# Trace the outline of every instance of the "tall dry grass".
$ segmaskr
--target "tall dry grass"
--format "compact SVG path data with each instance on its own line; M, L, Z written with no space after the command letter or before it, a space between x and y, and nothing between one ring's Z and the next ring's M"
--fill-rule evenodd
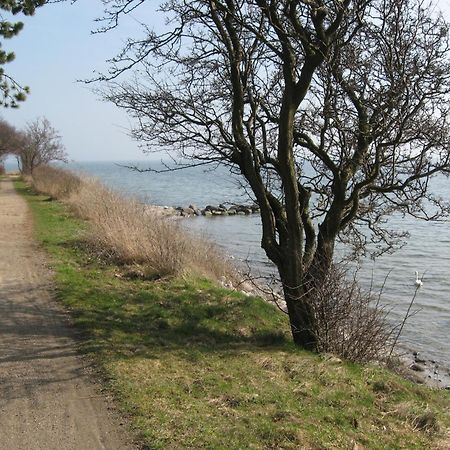
M76 215L89 221L91 225L87 238L92 247L103 257L117 264L132 266L135 273L146 278L160 278L170 276L192 274L206 276L218 279L223 276L230 277L233 271L229 264L212 243L196 238L180 227L178 223L166 217L162 217L134 199L126 198L92 178L84 177L62 169L46 166L34 170L32 181L35 189L69 205Z
M35 190L50 196L55 199L59 199L66 200L80 188L82 181L80 177L70 171L58 168L47 166L41 166L36 168L31 178L27 178L27 180L31 181Z

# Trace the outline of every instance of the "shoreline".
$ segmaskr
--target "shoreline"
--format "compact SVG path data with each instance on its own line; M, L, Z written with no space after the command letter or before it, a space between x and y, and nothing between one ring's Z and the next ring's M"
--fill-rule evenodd
M401 365L400 374L406 378L418 384L422 384L435 389L450 390L450 368L443 366L436 361L422 356L422 354L415 351L406 350L406 353L404 353L399 356L399 360Z
M414 350L404 347L400 343L394 353L394 357L398 362L398 364L393 364L388 361L385 364L389 369L406 379L411 381L419 385L423 385L433 389L444 390L450 390L450 366L446 366L441 364L435 360L429 358ZM224 288L235 290L242 293L247 296L252 295L262 298L269 303L273 304L274 307L284 311L284 301L280 299L280 303L270 298L263 288L259 287L252 282L244 279L236 287L230 282L222 279L221 284Z
M423 384L432 388L445 389L450 390L450 370L448 365L442 365L430 358L417 357L412 348L406 349L400 345L398 359L400 362L402 376L419 384ZM210 206L200 209L193 205L189 205L187 208L166 206L144 203L143 207L148 215L152 214L174 220L199 216L214 217L218 216L223 217L238 215L250 215L258 212L254 205L248 205L228 204L232 206L228 208L222 204L218 206ZM244 280L236 287L231 288L241 292L247 295L256 295L260 297L265 297L265 300L279 307L273 299L268 298L264 293L264 288L260 289L248 282ZM215 239L212 239L217 245L221 246L220 242ZM222 283L224 287L231 287L226 283Z
M450 366L443 365L433 359L429 358L414 350L403 347L400 343L398 351L402 352L398 355L399 366L393 369L403 377L417 384L424 385L434 389L450 390ZM255 285L247 280L243 279L238 286L234 286L231 282L224 280L221 283L223 287L241 292L246 295L255 295L263 298L268 302L281 309L274 300L269 298L264 289ZM171 218L188 218L206 214L186 212L180 207L176 208L167 206L151 205L147 204L146 209L149 214L154 213L161 216ZM226 216L229 214L218 214L207 214L213 216Z
M82 327L89 339L86 347L105 374L105 379L147 446L185 447L187 442L193 447L274 448L328 448L342 443L342 447L423 448L448 448L449 437L446 431L450 424L448 413L449 392L414 385L381 365L369 364L359 367L344 360L293 349L285 318L263 300L223 290L215 283L202 279L184 277L167 279L163 282L119 277L120 268L91 261L91 252L77 245L81 222L60 202L49 202L47 196L37 195L18 184L19 191L26 195L35 216L36 236L52 257L58 288L63 294L59 299L74 311L74 325Z

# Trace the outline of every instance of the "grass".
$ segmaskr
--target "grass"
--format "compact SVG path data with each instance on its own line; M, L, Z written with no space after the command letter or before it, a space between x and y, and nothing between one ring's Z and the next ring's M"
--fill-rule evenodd
M290 342L286 317L264 301L219 288L206 279L187 277L156 281L130 280L122 276L121 267L103 263L85 249L83 237L88 225L74 217L61 203L33 193L18 181L15 188L28 199L34 215L36 236L50 254L60 301L71 310L74 323L83 333L82 350L94 357L103 372L123 411L130 416L148 449L449 449L450 393L417 386L379 367L353 364L328 356L320 356L296 349Z

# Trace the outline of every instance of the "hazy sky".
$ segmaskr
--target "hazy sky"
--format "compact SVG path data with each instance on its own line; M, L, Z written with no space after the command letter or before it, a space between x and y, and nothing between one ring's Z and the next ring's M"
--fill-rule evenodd
M127 115L111 104L100 101L97 95L92 92L90 87L75 80L90 78L94 69L99 70L106 69L105 60L115 55L128 35L138 36L140 28L137 19L157 26L158 17L148 13L151 6L157 4L156 0L148 2L147 11L139 9L117 30L104 34L90 35L97 26L93 19L102 15L102 6L100 0L78 0L73 6L69 2L44 6L38 10L35 16L24 20L26 26L20 34L9 41L3 41L4 48L15 51L17 60L7 66L7 70L18 82L31 87L31 94L18 110L5 109L0 111L0 115L15 126L21 128L29 121L41 116L47 117L56 129L60 131L71 159L78 161L148 159L137 146L139 145L127 135L130 125ZM450 19L449 1L440 0L439 5ZM148 14L144 19L141 14Z

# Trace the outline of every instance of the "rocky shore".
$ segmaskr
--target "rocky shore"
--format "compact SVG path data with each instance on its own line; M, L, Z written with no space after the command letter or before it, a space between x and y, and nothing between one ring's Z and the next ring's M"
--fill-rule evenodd
M174 207L150 205L146 205L146 209L150 212L166 216L194 217L197 216L229 216L240 215L244 216L259 213L259 207L255 204L248 205L242 204L233 204L227 205L223 204L217 205L208 205L203 208L199 208L195 205L191 204L189 206L185 207L180 206Z
M402 367L400 371L405 377L417 383L426 385L433 388L450 390L450 368L441 366L437 361L423 357L418 351L412 351L404 354L399 357Z
M191 216L216 216L239 215L248 215L259 212L259 207L255 204L249 205L237 204L233 204L229 206L222 204L217 206L209 205L202 209L198 208L192 204L187 207L176 207L175 209L180 216L188 217Z

